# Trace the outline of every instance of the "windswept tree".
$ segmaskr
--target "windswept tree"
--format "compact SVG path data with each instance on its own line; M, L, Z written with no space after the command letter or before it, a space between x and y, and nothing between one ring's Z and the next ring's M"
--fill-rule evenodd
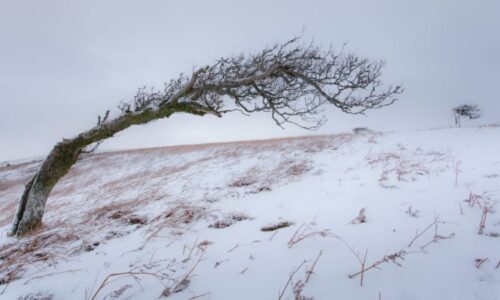
M133 125L144 124L157 119L167 118L176 113L185 113L202 116L209 114L221 117L228 112L239 111L246 115L257 112L267 112L279 127L289 122L307 129L316 129L325 122L325 117L321 112L321 107L325 104L330 104L348 114L362 114L367 110L380 108L394 103L398 94L404 89L399 85L383 86L380 77L384 62L374 61L341 51L337 52L330 48L325 50L311 43L306 45L297 37L286 42L267 48L255 54L221 58L214 63L197 69L190 75L183 75L165 84L164 89L159 91L140 89L132 102L119 104L119 114L115 117L110 117L109 111L99 118L96 126L70 139L64 139L55 145L37 172L26 185L24 192L21 196L11 230L11 235L22 235L41 224L46 202L54 186L69 170L81 154L93 149L102 141Z
M481 116L481 112L477 105L464 104L456 107L452 109L452 110L454 114L455 124L457 127L461 127L461 119L463 118L467 118L471 120L480 118Z

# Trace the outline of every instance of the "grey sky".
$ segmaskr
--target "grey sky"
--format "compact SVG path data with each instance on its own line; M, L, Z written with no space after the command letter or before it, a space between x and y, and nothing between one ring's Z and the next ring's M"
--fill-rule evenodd
M229 0L193 1L12 1L0 0L0 161L47 154L54 143L65 137L70 137L94 125L97 114L114 107L122 100L130 100L139 86L158 86L182 72L190 72L194 65L206 65L218 57L258 50L265 46L287 39L305 29L305 39L313 38L322 45L349 43L347 49L361 55L386 60L385 82L403 83L406 90L397 104L380 111L369 112L367 117L344 115L332 109L327 110L329 121L318 133L332 133L358 126L368 126L378 129L399 130L452 125L451 106L465 102L476 103L485 111L480 123L500 122L500 100L497 92L500 75L500 1L407 1L395 0L373 1L276 1L264 0L242 1ZM289 125L283 130L275 126L267 115L248 117L235 114L221 119L180 115L144 126L129 129L103 144L103 149L139 147L298 135L308 133Z

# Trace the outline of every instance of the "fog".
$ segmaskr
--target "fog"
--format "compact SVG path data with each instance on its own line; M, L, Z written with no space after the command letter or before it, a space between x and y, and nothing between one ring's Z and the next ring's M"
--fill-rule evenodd
M45 155L53 145L64 137L70 137L95 125L98 115L124 101L130 100L140 86L161 87L164 82L176 77L181 72L191 72L193 67L209 64L219 57L252 52L302 33L305 40L312 40L325 47L340 47L347 41L346 49L359 55L387 61L382 80L388 83L402 83L406 89L397 103L384 109L368 112L366 116L346 115L332 108L325 110L329 120L319 131L311 132L289 125L282 129L275 125L268 114L260 114L249 117L234 113L219 119L212 116L200 117L179 114L167 119L128 129L102 144L101 150L253 139L310 134L329 134L349 130L359 125L379 130L411 130L454 125L451 107L463 103L475 103L483 110L483 118L464 125L486 124L500 121L500 106L497 92L500 70L500 1L494 1L269 1L257 0L244 2L231 0L191 1L3 1L0 6L0 161Z

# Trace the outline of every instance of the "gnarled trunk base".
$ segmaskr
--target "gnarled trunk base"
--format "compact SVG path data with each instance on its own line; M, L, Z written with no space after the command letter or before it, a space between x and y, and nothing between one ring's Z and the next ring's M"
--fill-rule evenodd
M38 171L26 185L23 195L21 196L11 230L9 235L15 235L20 236L35 228L41 224L46 203L51 191L57 182L67 173L78 157L82 148L77 139L66 140L56 145L52 150Z
M134 125L144 124L157 119L168 117L174 113L179 112L183 112L202 116L208 113L219 115L208 109L195 103L187 102L183 103L174 103L166 105L157 111L147 110L137 113L128 113L121 116L116 119L97 126L71 139L65 139L54 147L47 157L34 177L26 184L24 192L20 199L11 230L9 234L19 236L24 234L41 224L44 211L47 200L54 186L63 176L67 174L71 167L77 160L84 148L92 144L113 136L114 134Z

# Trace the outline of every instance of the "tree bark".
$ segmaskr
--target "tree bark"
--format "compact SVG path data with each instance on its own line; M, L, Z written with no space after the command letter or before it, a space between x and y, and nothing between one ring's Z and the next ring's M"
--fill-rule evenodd
M46 203L49 196L56 183L68 172L71 167L77 160L83 149L87 146L113 136L114 134L134 125L144 124L156 119L165 118L177 112L183 112L198 115L203 115L214 112L196 103L188 102L181 103L170 103L157 110L148 110L137 113L127 113L107 123L95 127L71 139L63 139L63 141L55 145L43 163L39 170L30 181L26 184L24 192L20 199L11 230L9 234L19 236L35 228L41 224Z

